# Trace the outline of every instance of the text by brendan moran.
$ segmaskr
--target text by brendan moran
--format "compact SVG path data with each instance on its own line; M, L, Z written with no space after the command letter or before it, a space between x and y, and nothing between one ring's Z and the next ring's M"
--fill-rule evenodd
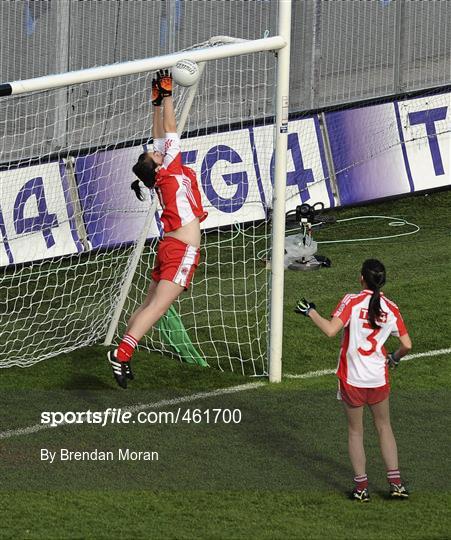
M147 461L154 462L159 460L159 453L155 451L136 451L128 449L124 449L120 448L114 451L104 451L96 449L88 451L77 451L64 448L54 451L44 448L40 448L40 460L52 463L56 461L66 462L85 461Z

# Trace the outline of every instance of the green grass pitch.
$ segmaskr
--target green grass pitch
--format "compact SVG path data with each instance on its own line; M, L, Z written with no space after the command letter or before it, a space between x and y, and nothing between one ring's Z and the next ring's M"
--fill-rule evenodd
M332 268L310 273L286 271L283 373L296 374L335 368L340 338L326 339L309 321L292 312L296 299L302 295L314 301L322 314L329 314L344 293L359 290L358 278L361 262L368 257L380 258L387 267L388 276L385 293L399 305L413 341L413 354L442 350L449 351L403 361L392 377L392 421L398 444L401 471L412 493L408 501L388 501L385 474L369 413L366 418L366 449L372 501L367 505L351 502L345 496L351 486L352 472L347 454L345 419L336 398L336 377L329 375L284 379L281 384L271 385L261 378L251 378L228 372L185 365L160 355L138 352L134 362L136 379L126 392L115 387L105 359L105 349L99 345L47 360L27 369L13 368L0 370L0 538L157 538L227 538L380 539L395 538L436 539L451 538L450 424L451 397L449 284L451 280L451 191L338 211L338 219L374 214L404 218L420 227L418 234L392 239L341 244L320 244L319 253L332 258ZM97 426L69 425L36 431L42 411L99 411L109 407L132 407L142 404L146 411L212 411L217 408L241 410L241 423L191 422ZM42 447L54 451L64 448L81 451L125 449L158 452L159 461L61 462L49 463L39 460ZM317 232L318 241L391 234L404 230L371 220L344 222ZM253 383L257 386L234 393L225 393L227 388ZM210 392L206 395L184 400L186 396ZM17 430L31 427L29 434Z

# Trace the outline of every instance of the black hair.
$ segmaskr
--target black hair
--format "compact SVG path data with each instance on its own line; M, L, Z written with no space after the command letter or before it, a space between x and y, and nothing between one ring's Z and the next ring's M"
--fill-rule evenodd
M155 183L156 167L158 166L152 158L146 153L142 153L139 157L137 162L132 168L133 173L143 182L146 187L150 188L150 189L154 187Z
M386 273L384 265L379 261L375 259L366 259L362 265L361 274L369 289L373 291L369 304L368 313L368 319L373 329L380 328L376 321L380 317L382 312L380 302L380 289L385 284L386 278Z

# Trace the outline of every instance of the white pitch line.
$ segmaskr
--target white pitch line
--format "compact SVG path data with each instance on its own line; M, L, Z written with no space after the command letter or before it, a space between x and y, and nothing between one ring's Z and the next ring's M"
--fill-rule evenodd
M282 375L286 378L297 379L306 379L318 377L325 375L334 374L336 370L337 369L323 369L325 370L312 371L301 374L286 374Z
M450 354L451 352L451 348L446 348L448 349L442 349L430 351L408 355L401 359L401 361L405 361L410 360L416 358L433 356Z
M143 410L160 408L166 406L171 406L194 401L225 395L258 388L268 384L264 382L258 382L256 383L251 383L225 388L223 388L207 392L202 392L160 401L153 403L135 405L123 408L123 411L135 413ZM0 433L0 439L5 439L17 436L32 434L44 430L71 424L65 422L54 426L47 424L36 424L32 426L4 431Z
M301 374L284 374L284 377L294 379L307 379L321 376L326 375L334 374L336 371L336 369L327 369L321 370L308 372ZM424 357L430 357L434 356L450 354L451 352L451 347L446 349L435 350L407 355L401 359L402 362L417 358Z

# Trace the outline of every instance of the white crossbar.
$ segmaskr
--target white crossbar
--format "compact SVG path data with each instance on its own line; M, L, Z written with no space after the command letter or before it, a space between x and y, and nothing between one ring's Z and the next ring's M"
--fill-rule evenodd
M156 70L171 67L181 60L191 60L197 62L202 62L262 51L278 50L286 46L286 40L280 35L256 40L243 41L239 39L237 43L221 45L200 49L195 49L166 55L75 71L2 84L2 91L0 95L15 95L29 92L46 90L86 82Z

